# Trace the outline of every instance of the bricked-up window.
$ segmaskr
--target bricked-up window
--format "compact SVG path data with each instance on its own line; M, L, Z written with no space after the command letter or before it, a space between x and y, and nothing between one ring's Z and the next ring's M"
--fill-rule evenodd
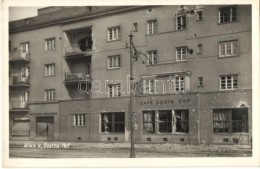
M121 84L110 84L112 85L108 85L108 96L111 97L120 97L121 95Z
M86 122L86 118L85 114L75 114L74 117L74 126L85 126Z
M153 65L157 63L157 51L155 50L154 51L150 51L146 52L148 53L147 58L148 56L147 61L147 65Z
M48 76L55 75L55 64L49 64L45 65L45 76Z
M233 109L217 109L213 110L213 132L216 133L228 133L243 132L247 133L248 131L248 109L246 108L235 108Z
M225 76L221 76L220 79L220 90L233 90L238 88L238 75L227 75Z
M219 23L224 23L237 21L237 7L222 7L224 8L220 8L219 11Z
M185 61L187 58L188 52L187 47L179 47L177 48L176 49L176 61Z
M124 112L117 112L113 113L101 113L101 132L104 133L124 133L125 131L125 116Z
M143 79L142 82L142 93L145 94L153 94L155 91L155 83L154 79Z
M21 49L21 53L29 53L29 42L25 42L20 44Z
M220 42L219 45L219 56L222 57L233 56L238 54L238 41L236 40L233 40L231 41Z
M147 35L152 35L157 33L157 20L151 20L147 21Z
M108 36L107 34L108 38L108 41L119 40L120 38L120 26L118 26L116 27L108 28Z
M55 42L55 38L48 38L50 39L46 39L45 42L45 49L46 51L50 50L54 50L55 48L55 44L56 46Z
M147 112L143 112L143 132L146 133L155 133L155 111L145 111Z
M118 55L114 56L108 56L108 69L120 68L120 56Z
M186 15L178 15L175 17L177 17L176 21L177 23L176 22L177 27L176 28L177 30L186 29Z
M45 101L50 101L55 100L55 89L46 89L45 92Z

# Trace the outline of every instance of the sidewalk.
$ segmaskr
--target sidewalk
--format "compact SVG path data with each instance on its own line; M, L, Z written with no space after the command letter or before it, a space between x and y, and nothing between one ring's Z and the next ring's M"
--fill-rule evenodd
M135 144L135 151L146 152L169 153L175 153L200 154L205 153L210 156L213 154L236 154L236 156L252 156L252 151L251 146L247 145L186 145L182 144L160 143L139 143ZM130 142L114 143L109 143L77 142L66 142L44 141L9 141L9 148L15 148L38 149L57 149L78 150L91 149L122 150L130 150Z

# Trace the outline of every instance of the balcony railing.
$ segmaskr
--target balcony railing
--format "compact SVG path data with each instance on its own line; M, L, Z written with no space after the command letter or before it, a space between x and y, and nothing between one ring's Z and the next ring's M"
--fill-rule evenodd
M10 101L9 104L9 110L22 109L28 109L28 102L22 101Z
M81 72L77 73L67 73L69 72L65 73L65 83L69 84L68 83L78 82L82 80L90 80L90 76L85 74Z
M30 85L30 80L29 76L27 77L15 76L11 76L13 77L10 77L9 81L9 85L14 86L12 85L18 86L16 85L20 86L18 85L26 86Z
M92 45L91 47L78 45L79 44L72 44L65 47L65 57L68 58L73 58L75 56L91 56L92 54Z
M23 53L19 50L14 50L16 51L12 51L9 53L10 57L9 56L9 61L25 61L29 62L30 60L30 54L29 52L25 53Z

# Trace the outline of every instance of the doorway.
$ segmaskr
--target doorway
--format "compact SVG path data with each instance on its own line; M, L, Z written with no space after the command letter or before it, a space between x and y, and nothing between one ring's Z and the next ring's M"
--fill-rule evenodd
M38 139L45 140L53 140L54 138L54 117L50 117L52 116L48 117L36 117L36 135Z

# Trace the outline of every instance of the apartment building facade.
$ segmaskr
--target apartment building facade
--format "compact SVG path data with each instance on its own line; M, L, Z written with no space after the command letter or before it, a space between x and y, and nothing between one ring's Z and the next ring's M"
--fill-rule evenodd
M252 70L251 5L198 5L196 6L134 6L52 7L39 9L36 17L10 22L10 53L9 57L10 83L10 139L41 140L114 142L121 141L130 141L130 127L131 121L129 109L129 73L130 53L129 33L133 35L134 50L133 89L135 89L133 103L135 142L164 142L194 144L206 143L211 144L250 144L252 137Z

